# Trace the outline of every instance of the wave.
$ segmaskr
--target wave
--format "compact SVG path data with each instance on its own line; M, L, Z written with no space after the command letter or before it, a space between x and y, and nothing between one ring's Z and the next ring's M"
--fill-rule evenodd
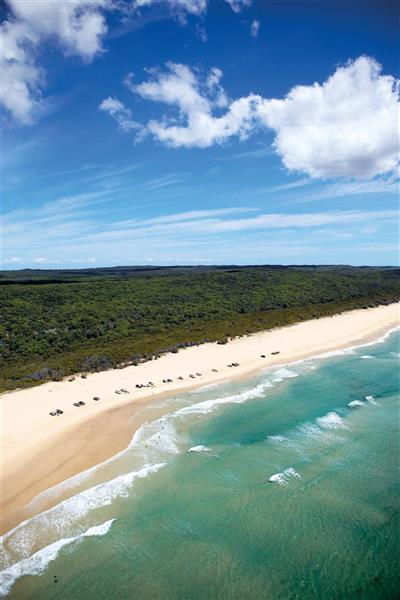
M301 478L300 474L296 472L294 468L290 467L283 471L275 474L273 475L269 478L269 482L273 483L277 483L279 485L283 485L287 486L288 484L288 480L291 478L301 479Z
M38 509L43 502L50 498L53 498L62 493L66 490L73 489L79 486L97 472L101 469L123 457L127 452L130 449L135 447L142 435L143 431L149 424L145 423L134 433L131 441L127 447L102 462L91 467L51 487L35 496L24 508L28 511L33 511Z
M128 446L128 450L139 449L143 451L154 450L158 453L171 455L180 453L180 439L174 427L170 421L170 417L176 413L170 413L157 420L143 425L137 430Z
M18 554L19 558L26 558L33 550L38 531L47 531L51 536L60 537L65 531L66 527L72 527L78 520L83 518L92 510L109 505L118 497L127 497L131 487L136 480L144 478L162 468L166 463L144 465L141 469L117 477L109 481L100 484L83 491L78 494L67 499L53 507L21 523L0 538L1 543L7 543L8 550L5 558L10 560L13 553Z
M100 525L91 527L84 532L75 536L59 540L43 548L31 556L20 561L7 568L0 573L0 596L6 596L10 591L16 580L23 576L29 575L33 576L42 574L46 569L49 563L55 560L63 547L70 544L81 540L85 537L98 536L106 535L115 519L111 519Z
M385 334L384 334L378 338L361 344L357 344L349 347L325 352L303 359L300 359L286 364L293 366L303 364L311 361L333 357L344 355L351 355L355 354L361 348L372 346L372 345L384 343L393 333L400 331L400 324L388 330Z
M365 406L365 402L363 402L359 400L355 400L348 403L349 408L350 407L352 407Z
M316 422L320 428L329 429L345 428L345 425L342 419L336 412L332 411L323 416L316 419Z
M207 447L203 445L198 445L188 449L189 454L190 453L208 452L212 451Z
M314 423L306 423L297 429L297 433L300 437L304 437L308 439L315 440L320 440L328 435L323 431L322 431L320 427Z
M363 355L359 357L362 359L375 359L377 358L371 355Z
M293 450L302 457L306 459L308 452L310 443L319 445L322 443L327 445L338 438L331 431L338 428L347 428L340 416L336 412L331 412L326 415L319 417L313 422L306 422L296 427L285 435L268 436L267 441L278 448L283 447Z
M400 331L400 325L398 325L390 329L381 336L380 337L365 343L357 345L358 346L353 346L354 349L366 347L376 344L381 344L385 342L394 332Z
M201 394L205 392L213 389L218 388L224 383L228 383L228 379L221 382L211 383L195 389L190 392L193 394Z
M365 395L365 400L370 403L376 405L378 405L378 401L377 403L374 397L375 396L370 395L366 396Z
M288 369L284 367L273 373L272 378L273 383L277 383L281 382L285 379L290 378L294 378L298 376L299 374L293 371Z
M170 416L202 415L208 414L214 411L219 406L226 404L234 404L243 403L249 400L263 397L265 390L274 386L268 381L264 382L259 384L255 387L251 389L241 393L225 397L212 399L197 403L181 408Z
M285 442L285 437L281 435L276 435L272 436L268 436L266 440L275 445L281 444L281 443Z

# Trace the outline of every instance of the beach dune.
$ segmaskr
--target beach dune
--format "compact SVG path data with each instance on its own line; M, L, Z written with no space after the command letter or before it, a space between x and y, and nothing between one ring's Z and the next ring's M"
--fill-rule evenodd
M213 343L185 349L139 365L89 375L84 379L77 375L73 381L50 382L37 387L5 393L1 396L2 408L2 438L1 479L3 504L1 529L4 533L26 517L25 505L41 492L90 467L103 461L127 446L133 434L144 422L169 412L167 398L194 388L248 375L260 369L282 364L370 341L399 324L399 304L355 311L309 321L232 340L223 346ZM64 413L58 416L48 414L58 408ZM152 382L153 386L140 388L135 386ZM85 403L78 407L73 405L80 402Z

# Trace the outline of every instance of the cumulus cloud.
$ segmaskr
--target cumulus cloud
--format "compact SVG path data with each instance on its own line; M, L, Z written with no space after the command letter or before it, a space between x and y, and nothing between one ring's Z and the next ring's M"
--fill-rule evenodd
M16 256L12 256L9 258L5 258L2 262L6 264L17 264L22 262L22 258Z
M109 114L117 123L120 128L125 132L133 130L141 130L143 127L132 119L132 114L131 110L124 106L124 104L117 99L112 97L108 97L107 99L103 100L99 107L100 110Z
M399 144L398 126L399 108L399 81L390 75L381 75L381 67L373 58L361 57L339 68L323 85L295 86L284 99L265 100L258 108L260 117L265 124L276 132L275 148L287 169L306 173L312 177L323 178L346 177L369 178L395 169L398 160Z
M40 45L45 40L55 41L65 54L78 56L86 62L90 62L96 54L102 51L102 38L107 30L106 24L102 9L108 6L108 0L93 0L89 3L82 0L71 2L60 0L56 2L40 2L40 0L7 0L11 15L1 24L2 48L1 62L2 76L2 91L1 102L16 120L24 124L30 124L40 113L44 106L41 92L45 79L44 72L37 63L37 57Z
M9 5L16 20L17 25L22 25L38 37L55 37L67 54L76 55L90 61L94 55L102 50L101 40L106 31L105 19L100 9L109 6L109 2L105 0L91 0L90 3L84 0L76 0L72 2L61 0L54 2L43 2L39 0L8 0Z
M166 104L176 109L176 116L165 115L159 120L150 120L145 127L146 131L160 141L172 147L196 147L203 148L222 143L235 136L242 140L258 129L272 129L276 135L273 146L288 170L302 172L313 178L332 178L341 177L366 179L394 171L398 164L399 145L398 128L399 106L399 81L389 75L383 75L379 64L373 58L361 57L339 68L324 83L295 87L282 99L268 99L254 93L235 100L230 99L221 85L222 71L215 67L205 75L182 64L168 62L165 70L148 69L149 79L136 85L130 76L126 82L131 91L145 99Z
M250 33L252 37L257 37L259 32L260 26L260 21L258 20L253 20L253 21L250 28Z
M220 83L222 72L219 68L212 68L205 76L195 72L185 65L169 62L166 67L166 71L149 70L150 80L134 85L133 78L128 78L126 82L130 90L145 99L167 104L176 107L179 112L178 118L171 118L163 117L161 121L151 120L147 123L146 130L161 141L173 147L199 147L204 148L223 141L235 135L243 140L255 126L255 108L256 96L251 96L230 102ZM221 110L225 111L222 115L218 115Z
M189 16L201 18L207 12L208 0L59 0L44 2L40 0L5 0L9 11L7 18L0 26L2 41L2 54L0 58L0 66L2 73L2 91L0 102L17 122L24 124L30 124L36 120L46 108L46 103L43 97L43 90L46 80L44 71L40 66L40 47L46 41L59 47L66 56L78 56L85 62L90 62L97 55L103 51L103 39L107 31L106 14L110 11L115 11L126 19L137 17L141 10L160 3L169 10L170 14L184 24ZM239 13L243 7L251 5L251 0L225 0L235 12ZM208 39L204 29L198 24L197 33L204 42Z

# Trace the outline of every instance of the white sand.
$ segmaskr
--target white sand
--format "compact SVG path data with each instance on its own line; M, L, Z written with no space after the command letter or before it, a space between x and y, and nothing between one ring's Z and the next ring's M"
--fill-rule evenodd
M2 437L1 476L3 491L3 513L2 530L6 530L18 521L18 508L30 501L38 493L95 464L101 462L126 446L135 430L143 423L143 407L161 394L169 396L185 390L243 376L259 369L292 361L368 341L399 324L399 304L394 304L371 309L353 311L339 315L318 319L233 340L224 346L213 343L186 349L140 365L88 375L86 380L76 376L74 381L50 382L37 387L2 394ZM155 382L154 388L135 389L135 383ZM64 414L58 417L49 416L49 412L56 408L63 410ZM115 395L115 390L122 388L129 390L128 394ZM81 400L87 404L77 409L72 404ZM188 377L190 373L202 373L194 379ZM240 363L240 367L227 367L232 362ZM161 383L166 378L173 379L172 383ZM93 401L93 396L100 396L100 402ZM164 405L163 412L168 412Z

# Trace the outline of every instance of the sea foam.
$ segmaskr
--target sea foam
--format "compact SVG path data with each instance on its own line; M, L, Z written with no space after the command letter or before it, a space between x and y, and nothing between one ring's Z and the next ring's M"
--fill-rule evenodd
M379 403L375 400L374 396L370 395L366 395L368 396L365 396L365 400L370 403L376 405Z
M210 448L207 447L203 445L198 445L190 448L188 450L189 453L195 453L206 452L210 452Z
M128 447L130 449L139 449L143 451L151 449L157 451L157 453L173 455L180 453L179 441L177 433L169 418L176 413L172 413L152 422L142 425L135 433Z
M294 378L298 376L299 374L295 372L284 367L280 369L273 373L272 378L273 383L277 383L281 382L285 379L290 378Z
M281 435L276 435L272 436L268 436L266 440L275 445L277 445L282 443L285 441L285 437Z
M43 548L31 556L20 561L7 568L0 573L0 596L6 596L10 591L16 580L22 576L31 575L33 576L42 574L46 569L49 563L55 560L63 547L81 540L85 537L100 536L106 535L115 519L111 519L100 525L91 527L82 533L72 537L59 540Z
M83 518L92 510L109 505L118 497L127 497L134 482L156 472L167 463L145 465L140 469L117 477L83 491L65 500L51 508L21 523L2 537L0 542L5 543L12 554L17 554L19 558L27 558L33 550L38 531L42 532L47 531L51 536L61 537L67 527L71 528L79 519ZM11 553L7 552L6 559L10 560Z
M345 426L341 417L337 413L333 411L328 413L322 417L317 418L316 421L319 427L326 429L331 429L344 428Z
M275 474L273 475L269 478L269 482L273 483L277 483L279 485L283 485L287 486L288 484L288 480L291 478L301 479L301 478L300 474L296 472L294 468L290 467L283 471Z
M354 407L363 406L365 405L365 403L359 400L355 400L348 403L349 408L350 407Z
M238 394L220 398L215 398L184 407L175 412L172 416L203 415L211 413L219 406L227 404L236 404L243 403L249 400L263 397L265 390L272 387L272 382L266 381L259 384L255 387L251 389Z

